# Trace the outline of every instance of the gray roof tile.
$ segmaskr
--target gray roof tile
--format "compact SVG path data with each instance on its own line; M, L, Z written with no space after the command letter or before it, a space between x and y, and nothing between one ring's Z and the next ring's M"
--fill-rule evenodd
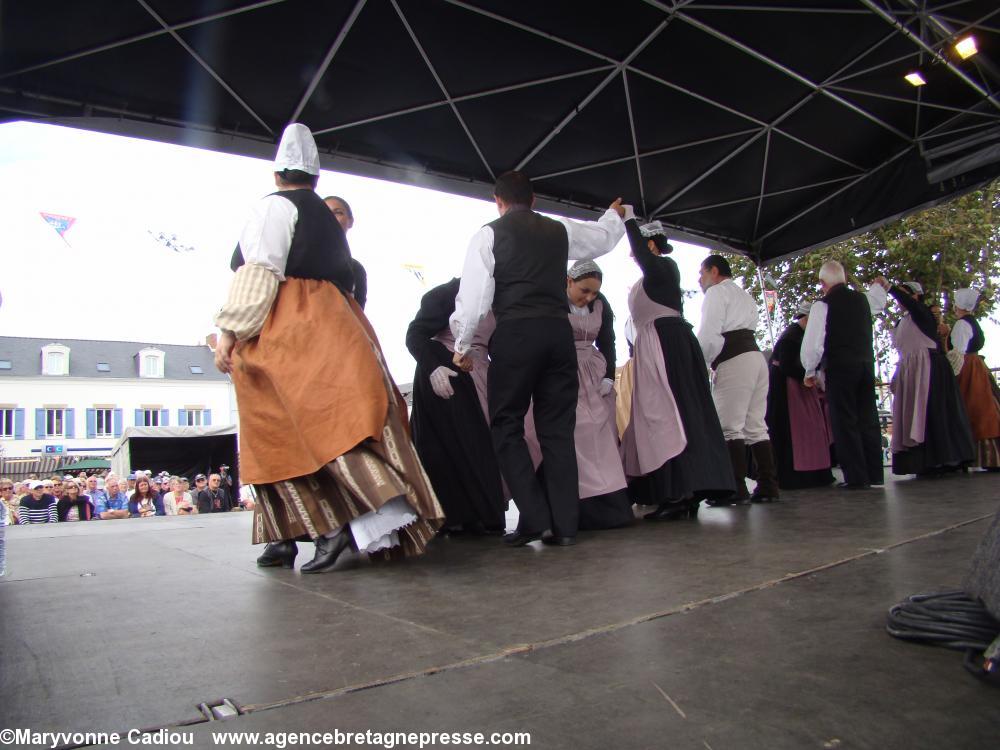
M213 352L205 345L193 346L140 342L101 341L70 339L49 339L0 336L0 361L7 360L11 362L11 369L0 369L0 378L16 376L24 377L41 376L41 348L50 344L61 344L70 348L70 377L85 377L97 379L118 379L139 377L135 356L143 348L154 347L164 352L164 380L225 381L227 377L215 369ZM97 371L97 363L106 363L111 366L108 372ZM191 373L191 364L201 368L202 374Z

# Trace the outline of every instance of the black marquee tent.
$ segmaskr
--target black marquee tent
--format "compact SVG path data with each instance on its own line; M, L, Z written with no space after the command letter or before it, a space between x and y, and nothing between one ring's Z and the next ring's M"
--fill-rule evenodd
M660 219L682 238L737 250L763 262L826 244L977 187L1000 174L1000 2L993 0L623 0L612 3L554 0L35 0L0 3L0 120L38 120L269 158L283 125L297 119L314 130L327 167L486 198L498 172L521 167L533 178L545 209L584 216L620 194L646 216ZM953 44L971 33L979 53L963 61ZM903 76L918 69L927 84L914 88Z

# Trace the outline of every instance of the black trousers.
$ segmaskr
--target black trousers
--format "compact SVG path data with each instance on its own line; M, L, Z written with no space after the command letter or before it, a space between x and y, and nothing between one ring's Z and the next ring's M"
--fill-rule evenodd
M844 480L849 484L880 484L884 481L881 446L881 435L877 412L873 366L869 363L850 363L826 368L826 392L837 458L844 473Z
M499 323L490 342L491 361L488 380L488 402L493 442L502 472L519 510L518 530L525 534L536 534L549 529L557 536L576 536L579 518L578 475L574 439L578 385L577 360L572 331L567 317L519 319ZM524 439L524 419L532 399L537 437L541 448L544 471L537 476Z

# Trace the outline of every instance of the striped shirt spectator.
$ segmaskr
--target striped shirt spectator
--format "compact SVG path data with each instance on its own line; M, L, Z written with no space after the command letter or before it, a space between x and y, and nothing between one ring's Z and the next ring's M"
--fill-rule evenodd
M57 500L52 495L43 493L43 484L36 480L29 483L30 495L25 496L21 501L18 511L18 521L20 525L58 522L57 511Z

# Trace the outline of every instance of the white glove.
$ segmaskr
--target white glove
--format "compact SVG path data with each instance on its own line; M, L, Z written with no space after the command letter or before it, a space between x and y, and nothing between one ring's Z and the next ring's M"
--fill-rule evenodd
M622 218L623 221L627 221L631 219L635 219L634 209L632 205L628 204L623 204L622 207L624 210L624 215Z
M614 381L608 378L604 378L600 385L599 392L601 397L606 397L613 391L614 387Z
M431 373L429 378L432 388L436 395L444 399L448 399L454 395L454 391L452 386L449 381L452 378L457 377L457 372L445 366L440 366Z

